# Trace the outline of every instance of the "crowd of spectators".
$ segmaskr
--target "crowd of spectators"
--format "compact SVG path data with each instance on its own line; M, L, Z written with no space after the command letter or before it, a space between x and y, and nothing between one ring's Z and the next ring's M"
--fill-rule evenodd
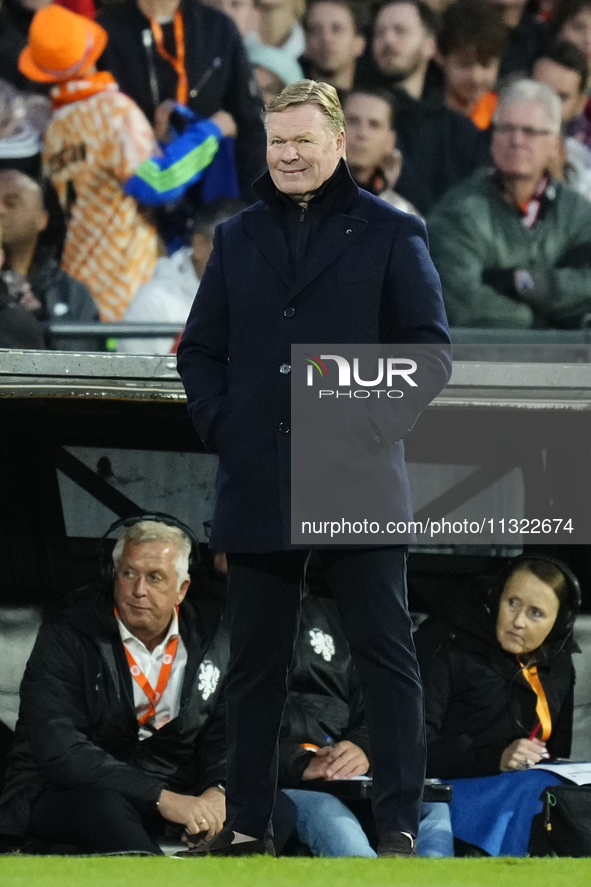
M182 325L202 272L195 257L196 219L221 219L254 201L252 184L265 168L264 104L301 77L326 81L338 89L348 123L348 160L357 185L426 220L451 326L577 329L591 311L591 239L587 233L591 182L591 102L589 98L589 60L591 56L591 0L306 0L61 0L60 6L40 0L3 0L0 9L0 170L14 170L3 182L1 211L4 230L3 303L30 312L48 348L92 349L107 340L51 337L51 321L149 321ZM174 337L128 341L120 337L119 350L154 353L174 348ZM31 338L8 332L6 306L0 315L5 343L24 346ZM21 229L29 232L27 245L14 245ZM21 195L8 206L4 191Z

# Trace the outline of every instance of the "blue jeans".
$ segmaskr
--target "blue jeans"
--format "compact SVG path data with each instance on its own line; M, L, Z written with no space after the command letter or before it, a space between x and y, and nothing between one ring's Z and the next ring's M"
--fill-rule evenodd
M372 848L357 818L339 799L328 793L298 789L282 789L284 793L293 801L297 809L296 827L299 839L308 846L314 856L335 857L353 856L375 858L377 854ZM421 806L421 819L416 843L419 856L434 857L453 856L453 840L448 803L428 803Z
M325 792L296 789L281 789L293 801L297 809L296 827L299 839L308 846L314 856L336 857L353 856L375 858L377 855L370 845L367 837L358 820L353 814L338 798Z
M421 809L421 815L416 843L417 850L419 857L429 857L433 858L454 856L453 839L449 803L437 802L435 803L423 803Z

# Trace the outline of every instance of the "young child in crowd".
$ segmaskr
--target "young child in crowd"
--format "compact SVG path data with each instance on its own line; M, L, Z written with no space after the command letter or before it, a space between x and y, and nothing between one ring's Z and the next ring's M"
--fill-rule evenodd
M508 30L497 8L486 3L475 3L468 0L459 0L446 9L442 17L442 26L438 38L438 50L437 59L445 74L445 102L449 107L466 115L483 131L489 128L498 100L496 85L500 62L508 41Z

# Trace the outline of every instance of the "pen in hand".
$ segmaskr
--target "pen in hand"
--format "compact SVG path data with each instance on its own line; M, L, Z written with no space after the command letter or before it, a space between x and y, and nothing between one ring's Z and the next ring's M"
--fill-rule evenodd
M541 721L538 721L536 725L530 734L528 738L529 741L532 741L537 738L537 735L542 727ZM550 757L549 753L545 750L541 756L543 760L548 760Z
M540 721L539 720L531 733L528 738L529 742L535 739L541 727L542 726Z

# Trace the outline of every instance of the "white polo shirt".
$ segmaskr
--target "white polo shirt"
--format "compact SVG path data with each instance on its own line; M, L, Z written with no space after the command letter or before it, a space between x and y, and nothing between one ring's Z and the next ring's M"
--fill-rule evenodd
M177 635L179 639L176 654L167 684L155 707L155 715L139 726L139 740L146 739L179 714L181 689L187 660L187 650L179 633L178 616L175 608L168 631L163 641L150 652L141 640L134 636L117 616L117 622L122 641L131 654L152 688L156 689L159 675L168 642ZM138 719L149 710L151 702L137 682L132 678L135 712Z

